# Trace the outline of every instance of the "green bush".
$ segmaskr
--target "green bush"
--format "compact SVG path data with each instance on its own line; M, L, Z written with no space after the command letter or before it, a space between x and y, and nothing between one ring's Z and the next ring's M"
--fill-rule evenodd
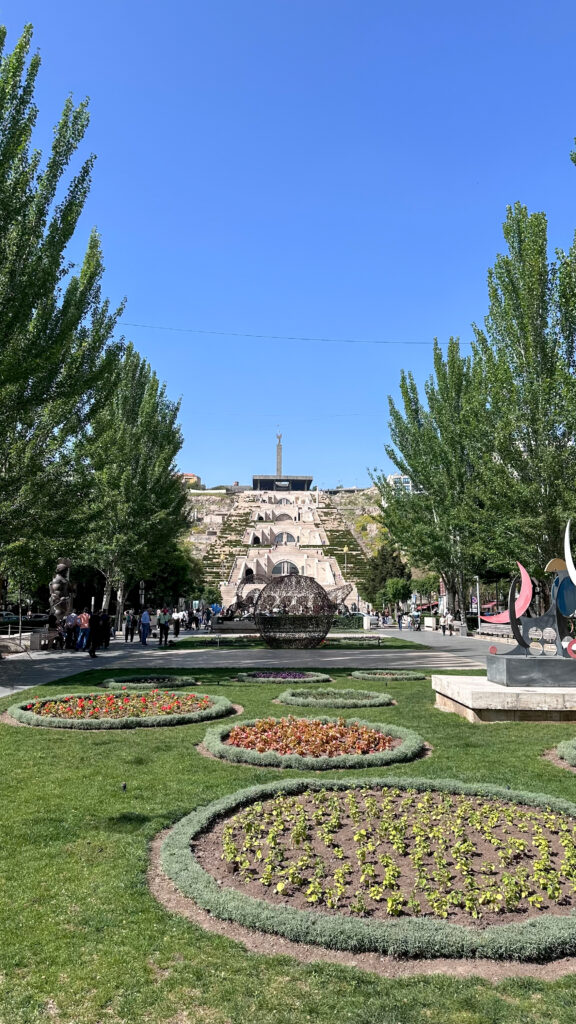
M332 678L328 675L320 672L304 671L301 679L291 679L284 674L293 671L300 671L287 669L285 670L272 670L270 676L263 674L255 675L256 670L246 673L244 672L238 673L236 678L240 681L247 681L255 683L265 683L288 682L295 684L300 682L304 683L315 682L333 682ZM260 670L260 672L265 673L265 669Z
M335 769L346 769L379 767L392 763L411 761L421 754L424 748L425 742L416 732L396 726L370 722L354 718L346 721L376 730L392 737L401 739L403 743L392 749L366 754L345 754L333 757L316 757L293 754L282 755L273 750L264 752L228 745L223 742L234 726L230 724L213 727L207 731L203 743L209 752L220 759L264 767L291 768L303 770L310 769L320 771ZM318 721L325 723L339 721L332 717L319 717ZM261 719L253 719L238 723L243 726L253 725Z
M180 688L188 688L193 689L195 685L199 685L192 677L176 676L163 676L148 672L145 676L116 677L103 680L101 685L108 689L135 691L147 691L155 689L161 689L174 690Z
M557 747L556 752L561 759L566 761L570 766L576 766L576 739L572 739L561 742Z
M403 681L418 680L423 680L427 678L426 674L413 671L375 670L358 670L351 673L352 678L368 681L389 680Z
M306 689L296 690L290 689L283 692L277 699L278 704L319 707L347 708L379 706L389 706L394 702L389 694L361 690L328 688L320 688L315 690Z
M490 958L495 960L543 962L576 955L576 917L545 914L521 923L488 926L484 929L435 920L414 918L374 921L274 905L221 885L203 869L190 851L191 840L212 827L219 818L234 813L247 804L275 796L280 791L294 795L307 790L333 789L342 790L364 786L390 786L422 792L427 790L497 798L519 804L545 808L576 816L576 805L565 800L540 794L506 790L496 786L468 784L453 780L435 780L387 776L378 778L355 778L331 779L303 778L251 787L227 796L195 811L176 824L165 840L162 849L162 865L165 872L182 892L215 917L292 940L356 953L373 952L394 957L447 958Z
M170 715L156 715L145 718L132 717L121 719L93 719L71 720L48 716L44 717L27 710L26 705L30 702L30 698L22 703L13 705L8 708L8 714L17 721L30 726L79 730L128 729L144 727L158 727L188 724L220 718L234 713L234 706L226 697L201 694L197 696L209 696L213 704L208 708L187 714L181 713ZM45 700L56 701L71 697L86 697L86 693L69 693L52 695ZM113 695L122 697L122 690Z

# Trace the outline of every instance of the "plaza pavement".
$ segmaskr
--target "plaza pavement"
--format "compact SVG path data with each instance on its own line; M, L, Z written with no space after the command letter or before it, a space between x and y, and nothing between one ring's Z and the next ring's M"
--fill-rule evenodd
M416 633L388 629L379 635L405 639L426 645L426 650L372 648L364 650L311 649L305 650L235 649L181 650L175 648L160 649L156 641L151 641L146 648L136 642L126 645L119 636L106 651L100 650L95 661L83 652L56 651L14 655L0 660L0 698L28 688L34 688L80 672L101 669L120 672L126 669L137 669L159 671L163 668L217 668L240 669L273 667L277 668L340 669L377 668L411 669L426 668L441 672L451 669L465 673L468 669L484 669L488 646L485 641L472 638L444 637L439 633ZM184 634L184 638L194 634Z

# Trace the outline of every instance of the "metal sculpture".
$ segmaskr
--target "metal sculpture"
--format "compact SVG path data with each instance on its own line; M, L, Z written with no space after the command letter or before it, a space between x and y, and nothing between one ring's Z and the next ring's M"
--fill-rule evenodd
M526 569L519 562L520 576L515 576L511 583L508 601L508 612L482 618L489 622L508 623L518 646L504 654L490 653L487 658L488 680L508 685L535 686L576 685L576 672L570 661L576 658L576 639L571 637L572 624L570 620L576 613L576 568L573 561L570 542L570 522L567 523L564 543L565 559L555 558L548 562L544 571L555 573L550 592L550 605L542 615L529 614L534 588ZM520 595L516 598L516 591L520 584Z
M271 648L316 648L325 638L330 628L336 608L323 587L311 577L299 575L287 575L274 578L260 593L255 610L255 623L263 640Z
M64 558L58 558L55 576L49 585L50 595L50 609L57 619L64 619L72 609L72 601L71 586L69 576L71 563L70 559Z

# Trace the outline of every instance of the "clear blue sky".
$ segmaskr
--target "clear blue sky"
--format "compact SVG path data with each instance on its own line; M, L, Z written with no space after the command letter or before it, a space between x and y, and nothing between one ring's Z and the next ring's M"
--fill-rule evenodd
M285 472L312 473L320 486L368 484L367 467L389 468L383 449L387 436L387 394L396 392L402 366L423 380L430 370L432 337L470 339L470 323L486 313L486 271L500 249L506 204L518 199L549 214L551 246L569 247L576 224L576 170L568 159L576 131L574 75L576 8L572 0L486 0L480 5L444 0L392 4L383 0L167 0L161 5L122 0L85 4L72 0L14 0L0 4L0 20L8 26L10 49L26 21L32 22L43 61L37 94L40 111L38 142L44 146L67 93L91 99L92 122L86 147L98 155L92 190L73 255L78 256L92 224L101 231L107 270L104 290L113 302L127 296L126 322L220 332L211 336L123 326L124 331L167 383L171 397L182 396L183 470L198 472L207 483L249 482L253 472L273 473L276 425L284 434ZM269 335L370 339L402 343L385 346L270 340ZM233 333L262 334L264 339L237 338Z

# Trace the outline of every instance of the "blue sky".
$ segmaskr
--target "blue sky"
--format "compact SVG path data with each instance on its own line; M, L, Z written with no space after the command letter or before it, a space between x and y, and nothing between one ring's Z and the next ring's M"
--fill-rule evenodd
M105 292L114 302L128 296L123 330L166 382L171 397L182 396L183 470L198 472L207 483L249 482L253 472L273 473L276 428L283 430L285 472L313 474L320 486L368 484L367 467L390 468L382 447L387 438L387 395L396 393L401 368L412 369L420 381L430 372L432 338L470 340L470 325L486 313L486 272L501 247L506 204L519 200L549 215L551 247L569 247L576 224L576 170L568 159L576 131L574 68L576 9L573 3L496 0L470 5L450 0L417 0L401 5L375 0L217 0L146 5L132 0L101 0L97 5L68 0L0 0L0 21L7 25L11 49L25 22L32 21L43 62L36 96L40 109L37 143L45 147L66 95L90 98L92 121L85 149L97 153L93 187L71 254L78 259L93 224L101 232L106 266ZM272 335L392 341L392 346L272 340ZM135 327L127 323L215 332L206 334Z

